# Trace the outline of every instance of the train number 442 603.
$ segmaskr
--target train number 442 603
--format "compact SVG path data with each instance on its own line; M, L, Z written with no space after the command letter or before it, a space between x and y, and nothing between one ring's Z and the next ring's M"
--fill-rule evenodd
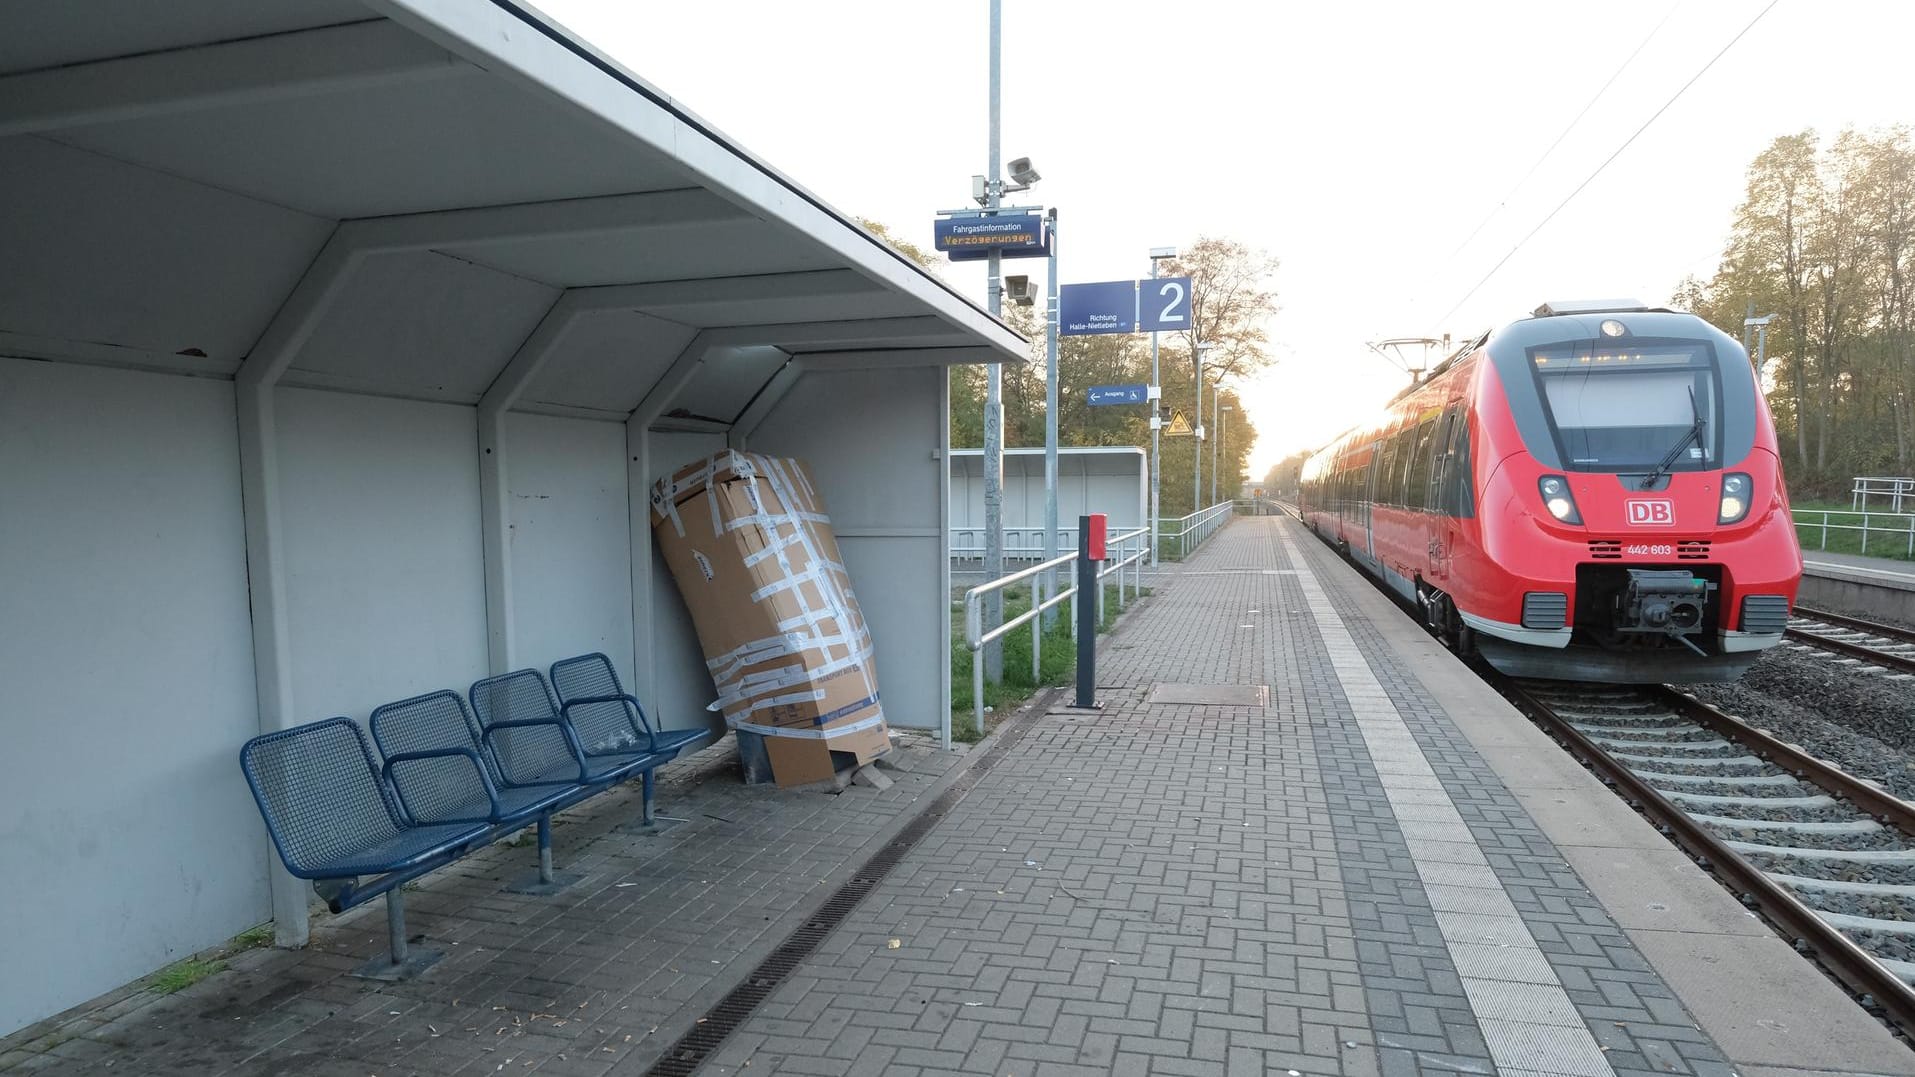
M1674 554L1675 550L1672 544L1630 544L1625 547L1625 552L1630 555L1645 556L1669 556Z

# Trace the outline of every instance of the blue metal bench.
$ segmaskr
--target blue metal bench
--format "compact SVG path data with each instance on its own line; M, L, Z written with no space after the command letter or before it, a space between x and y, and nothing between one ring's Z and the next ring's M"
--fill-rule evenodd
M642 779L642 822L646 827L654 824L654 768L671 758L631 739L586 739L567 721L543 674L533 668L479 680L470 687L469 699L504 780L517 785L536 785L562 781L603 788L639 775Z
M551 816L604 788L569 780L530 784L509 782L500 770L487 739L458 693L443 690L380 706L372 712L369 723L402 809L416 823L479 821L490 823L502 835L536 822L539 864L536 878L519 880L507 887L516 893L549 894L576 880L576 876L556 876L552 869Z
M684 749L710 735L707 729L662 731L654 729L634 697L624 692L611 661L601 652L556 661L550 669L550 681L562 705L562 712L587 744L597 740L615 742L624 738L675 759Z
M272 841L289 874L311 882L335 913L354 907L382 894L386 895L390 954L363 967L359 974L390 979L412 976L443 955L425 950L409 954L405 930L402 885L486 843L495 829L489 821L418 822L407 818L362 731L349 718L338 717L253 738L242 747L241 764Z

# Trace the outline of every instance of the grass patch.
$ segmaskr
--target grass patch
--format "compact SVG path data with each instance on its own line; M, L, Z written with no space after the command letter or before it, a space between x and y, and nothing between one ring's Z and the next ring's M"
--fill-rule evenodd
M228 955L270 946L274 938L273 925L269 922L254 927L233 937L224 948Z
M984 688L986 732L1042 688L1069 683L1075 669L1075 640L1069 628L1070 602L1055 607L1056 623L1042 637L1037 676L1032 671L1032 626L1022 625L997 641L1003 652L1003 680L995 685L987 681ZM977 730L972 695L973 656L964 643L964 608L961 589L952 605L952 682L953 686L952 737L957 742L976 743L986 734ZM1010 620L1032 608L1030 588L1007 588L1004 594L1004 620ZM1117 585L1105 584L1105 618L1098 630L1100 634L1109 631L1119 615ZM1132 604L1141 596L1125 588Z
M148 986L156 993L169 995L191 986L217 973L226 970L225 961L188 958L168 966L155 975Z
M1830 551L1906 560L1915 559L1915 552L1911 552L1911 539L1915 534L1915 513L1893 513L1870 510L1867 514L1850 510L1850 502L1831 500L1798 501L1793 503L1798 540L1805 551ZM1869 531L1865 539L1861 529L1866 521ZM1827 520L1826 531L1823 525L1824 512Z

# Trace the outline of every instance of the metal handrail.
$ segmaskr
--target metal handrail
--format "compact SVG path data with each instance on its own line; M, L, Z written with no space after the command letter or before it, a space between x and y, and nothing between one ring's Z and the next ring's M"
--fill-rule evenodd
M1870 534L1892 536L1904 540L1904 556L1915 558L1915 514L1836 510L1812 510L1794 509L1791 514L1799 539L1805 528L1819 533L1819 549L1828 550L1829 531L1852 531L1861 533L1861 553L1867 554ZM1877 517L1887 517L1897 522L1894 527L1875 526L1872 519ZM1841 516L1846 518L1861 517L1861 523L1831 521L1831 516Z
M1178 543L1178 559L1185 558L1212 535L1234 511L1234 500L1226 500L1185 516L1173 522L1178 526L1174 533L1166 527L1162 533L1165 539L1175 538Z
M1876 496L1889 498L1890 512L1902 513L1904 498L1915 502L1915 477L1899 476L1858 476L1853 478L1852 497L1852 511L1867 511L1869 498Z
M972 676L976 729L981 734L984 729L984 688L982 648L1027 622L1032 623L1032 648L1033 682L1037 681L1041 673L1042 612L1070 598L1073 602L1073 626L1075 622L1076 586L1062 590L1047 600L1041 600L1045 573L1076 561L1076 554L1072 552L968 589L964 595L966 648L972 654ZM1032 608L986 633L983 629L980 599L985 595L1001 590L1026 579L1032 580L1033 598ZM949 735L947 726L944 746L949 748Z
M1072 603L1070 629L1075 635L1079 589L1074 583L1045 598L1046 592L1056 587L1049 574L1078 560L1076 552L1039 563L971 588L965 592L965 644L972 657L972 680L975 727L980 734L984 729L984 682L982 648L1029 622L1032 628L1032 683L1041 681L1043 614L1068 600ZM1098 624L1104 620L1103 578L1118 573L1118 609L1126 606L1122 573L1127 565L1132 569L1132 596L1141 592L1141 571L1147 552L1149 528L1139 528L1107 538L1107 546L1114 546L1119 556L1114 561L1108 559L1098 573L1097 604ZM1030 579L1033 599L1031 608L987 632L982 625L981 597ZM948 724L943 734L944 746L949 748ZM1124 554L1135 542L1136 552Z

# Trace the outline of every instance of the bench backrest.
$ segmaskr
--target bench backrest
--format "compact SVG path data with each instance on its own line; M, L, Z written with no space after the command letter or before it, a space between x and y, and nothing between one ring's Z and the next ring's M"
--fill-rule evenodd
M649 722L640 710L617 701L571 706L566 712L587 752L646 750L651 743ZM551 668L551 684L562 702L624 694L612 663L603 653L594 653L558 661Z
M498 723L518 721L559 721L559 707L542 674L531 668L480 680L472 685L468 696L481 727L487 730ZM566 775L577 776L578 763L562 733L554 725L492 731L490 742L498 766L508 780L521 782Z
M275 846L290 873L299 878L325 878L321 871L340 857L399 834L407 827L392 793L383 782L364 732L348 718L338 717L256 737L242 746L241 759L243 771Z
M388 759L398 754L464 747L478 755L495 784L500 779L495 765L481 743L478 728L458 693L442 690L377 707L368 721L380 752ZM468 761L459 757L407 762L402 773L395 765L394 780L404 791L404 805L419 821L469 817L488 808L488 794Z

